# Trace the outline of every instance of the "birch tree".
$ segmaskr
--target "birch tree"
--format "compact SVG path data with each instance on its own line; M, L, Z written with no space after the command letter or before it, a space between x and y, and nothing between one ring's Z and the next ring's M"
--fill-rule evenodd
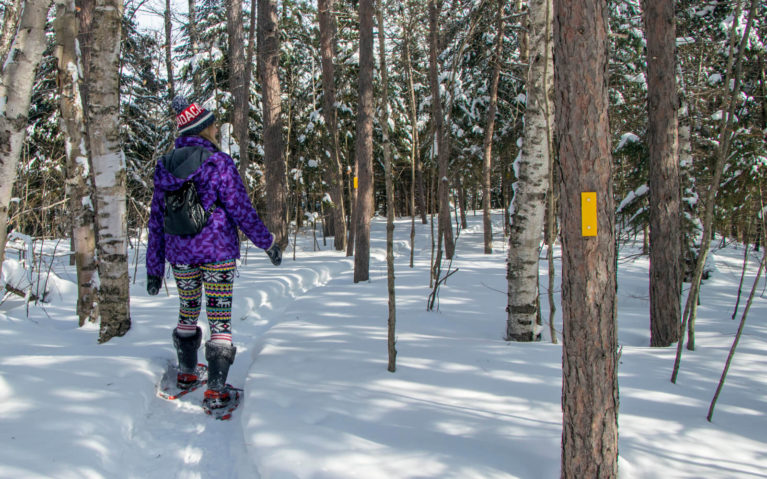
M618 470L618 434L617 329L615 323L616 294L614 216L608 107L608 17L606 0L554 0L554 34L556 129L561 170L562 264L563 372L562 398L563 420L561 467L561 478L616 478Z
M3 65L0 74L0 267L2 266L7 236L8 214L13 186L24 140L26 136L30 101L35 74L46 46L45 35L45 25L49 8L51 4L51 0L26 0L19 22L19 27L11 45L7 60Z
M369 277L370 245L370 223L373 210L373 98L373 21L374 7L373 0L360 0L359 5L360 38L359 43L359 103L357 115L356 159L358 168L358 188L355 215L356 221L354 259L354 282L367 281Z
M331 213L332 217L334 234L334 249L343 252L346 248L346 231L343 183L343 175L338 142L338 127L336 106L335 70L333 62L335 55L335 42L336 20L333 12L334 0L318 0L318 19L320 34L320 45L323 97L323 114L328 131L328 136L330 141L329 160L325 168L329 191L333 205Z
M678 155L678 142L676 66L676 34L674 12L674 0L643 0L643 13L647 43L647 81L649 121L648 125L650 209L650 312L651 346L666 347L678 340L680 327L680 307L681 285L680 262L681 242L680 231L680 195Z
M17 30L22 8L23 0L13 0L8 2L4 5L2 30L0 32L0 71L5 63L6 56L10 49Z
M100 329L98 342L105 342L116 336L123 336L131 327L127 243L126 194L126 164L120 141L119 96L119 67L123 2L116 0L96 0L93 4L93 21L91 27L90 66L87 78L88 88L87 114L89 147L95 192L95 205L97 217L97 250L98 256Z
M552 106L553 80L552 39L552 0L530 0L528 4L528 24L529 58L523 145L517 164L517 181L512 205L507 272L508 287L507 326L506 339L516 341L534 341L540 339L537 323L539 304L538 264L545 218L546 196L549 185L548 172L554 115Z
M66 186L75 256L78 289L77 312L80 327L88 320L95 320L98 316L98 310L96 306L96 278L97 266L95 252L95 214L91 199L92 191L88 158L84 110L80 90L82 78L77 37L78 33L78 25L74 1L58 0L56 6L56 18L54 22L58 63L59 106L61 115L61 126L65 134L67 158L67 181Z

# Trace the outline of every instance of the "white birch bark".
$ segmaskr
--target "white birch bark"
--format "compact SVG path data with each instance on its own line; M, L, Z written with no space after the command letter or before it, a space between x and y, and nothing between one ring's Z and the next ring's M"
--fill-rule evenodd
M5 62L6 56L10 49L18 27L22 6L22 0L9 1L4 5L2 26L0 30L0 71L2 71L2 66Z
M80 88L82 73L77 37L78 27L75 2L71 0L56 0L57 9L54 24L56 36L56 55L58 59L58 81L60 96L61 127L65 133L65 139L67 159L67 178L66 185L77 273L78 290L77 311L80 327L88 320L95 320L98 316L96 305L96 276L97 266L95 252L95 215L91 199L90 171L86 144L87 140L84 111Z
M118 0L96 0L93 20L87 108L93 181L95 189L98 237L97 243L98 253L100 324L99 342L105 342L116 336L123 336L130 329L129 282L127 252L126 187L126 165L119 138L119 60L123 3Z
M531 0L528 4L529 26L528 30L530 51L527 84L527 99L523 147L517 166L517 181L512 206L513 213L511 221L507 270L508 287L507 326L506 340L531 341L541 339L537 319L539 303L538 267L545 213L545 200L548 187L548 174L553 118L552 0Z
M7 237L7 228L8 214L12 190L28 122L28 113L35 74L46 44L44 29L51 0L27 0L23 7L18 29L0 75L0 265L2 265Z

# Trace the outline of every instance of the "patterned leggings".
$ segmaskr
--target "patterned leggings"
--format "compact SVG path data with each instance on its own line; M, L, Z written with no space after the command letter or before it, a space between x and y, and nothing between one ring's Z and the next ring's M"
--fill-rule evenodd
M180 313L177 327L180 334L194 334L201 309L202 288L205 288L207 318L209 323L212 341L231 343L232 338L231 327L231 317L233 285L236 264L235 260L225 260L220 262L192 265L176 264L172 266L175 279L180 298Z

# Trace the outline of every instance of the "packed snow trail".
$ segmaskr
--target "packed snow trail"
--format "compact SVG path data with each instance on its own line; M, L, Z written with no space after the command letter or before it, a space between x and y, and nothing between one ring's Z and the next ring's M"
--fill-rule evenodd
M342 254L329 252L310 258L301 257L299 262L283 261L284 267L274 267L261 255L255 256L253 250L238 269L239 275L235 282L232 323L234 343L239 350L229 373L228 382L237 387L244 387L247 374L258 355L263 334L282 321L285 308L297 297L325 283L340 270L349 268L349 264ZM201 393L192 397L194 402L183 401L179 404L158 404L152 408L143 428L150 439L166 438L176 424L182 425L184 433L178 436L179 453L169 460L175 462L173 477L190 478L224 477L231 478L259 477L248 457L242 427L241 415L249 400L246 393L241 405L230 421L222 423L205 415L199 405ZM199 325L208 333L203 311ZM205 357L202 348L199 357Z
M99 346L95 341L96 325L79 328L72 312L75 295L73 270L62 264L53 269L63 279L54 283L54 303L30 309L30 317L25 319L23 303L14 297L7 299L0 314L0 335L5 337L0 366L0 414L8 445L0 449L0 477L129 477L142 478L165 477L194 478L219 477L256 477L247 461L239 410L230 422L215 421L202 412L200 390L172 403L156 396L156 386L169 361L176 361L170 334L178 316L178 300L172 278L157 298L146 295L143 271L131 289L132 328L126 335ZM335 274L351 266L343 254L329 251L299 256L295 263L287 256L282 267L273 267L261 250L252 248L238 268L233 305L233 334L238 353L229 375L229 383L243 387L249 369L258 352L262 334L282 320L282 311L299 295L325 283ZM198 324L209 334L203 310ZM204 349L200 349L198 358L204 362Z

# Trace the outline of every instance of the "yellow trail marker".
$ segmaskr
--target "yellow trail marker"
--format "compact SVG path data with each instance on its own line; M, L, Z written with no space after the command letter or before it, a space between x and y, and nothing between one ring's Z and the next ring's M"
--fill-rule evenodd
M597 236L597 205L596 192L582 192L581 195L582 230L582 236Z
M355 176L353 179L353 187L354 189L358 189L358 177Z

